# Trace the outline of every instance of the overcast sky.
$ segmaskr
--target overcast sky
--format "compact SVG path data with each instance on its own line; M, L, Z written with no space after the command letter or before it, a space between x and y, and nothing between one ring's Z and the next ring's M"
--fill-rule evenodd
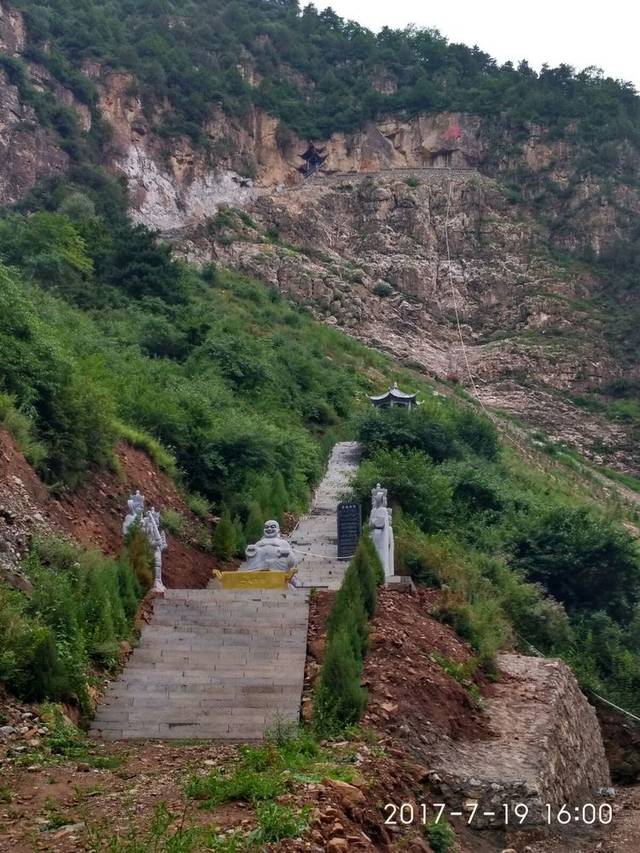
M536 70L545 62L555 66L564 61L579 70L592 65L601 67L608 76L630 81L640 90L640 3L633 0L543 0L441 0L437 3L418 0L314 0L318 9L330 6L343 17L355 20L375 31L386 25L399 29L410 23L437 29L451 41L478 46L502 62L509 60L516 62L525 57Z

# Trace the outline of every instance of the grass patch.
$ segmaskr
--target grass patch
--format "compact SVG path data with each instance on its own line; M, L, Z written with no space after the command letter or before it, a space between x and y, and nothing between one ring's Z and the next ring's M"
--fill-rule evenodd
M240 801L256 803L267 801L284 794L294 782L318 782L327 777L350 782L354 775L353 769L344 763L335 761L333 755L321 748L311 732L304 728L280 726L267 734L264 744L254 747L241 747L239 760L228 769L214 771L204 776L192 776L188 781L186 789L187 796L201 802L203 808L212 808L225 802Z
M105 824L88 826L89 850L93 853L102 853L105 849L111 853L201 853L206 850L212 853L240 853L248 848L246 836L239 831L223 834L216 828L189 825L186 812L176 813L169 810L164 802L156 806L150 825L141 828L136 824L136 814L129 813L129 827L123 834L112 834Z
M15 792L9 786L5 785L0 785L0 802L5 803L10 803L14 800Z
M103 745L93 742L79 729L65 717L61 709L56 704L46 703L40 707L41 718L50 732L41 740L41 746L32 751L25 752L16 757L15 761L18 766L26 766L37 764L42 766L55 765L67 762L83 763L94 769L115 770L123 763L119 756L108 753Z
M186 502L188 507L194 515L201 519L205 519L210 512L211 507L209 501L201 495L195 493L187 495Z
M60 810L60 804L51 798L47 798L42 814L46 822L42 827L42 831L52 831L76 822L73 818Z
M480 662L474 657L464 662L457 662L437 653L433 653L432 657L445 672L465 689L473 703L478 707L481 703L481 695L478 686L474 683L473 678L474 674L478 670Z
M434 820L425 826L425 832L433 853L447 853L452 850L455 842L455 835L453 829L446 820L442 819L438 821Z
M133 447L144 451L155 464L163 471L173 477L177 476L177 470L176 461L172 454L164 448L160 442L145 432L127 425L117 420L114 425L119 437Z
M301 836L308 826L309 807L299 810L289 806L270 802L258 806L256 810L259 827L250 836L250 841L257 844L274 843L286 838L295 838Z
M26 458L34 467L38 467L46 459L46 448L35 437L33 423L29 418L17 409L11 397L0 392L0 426L6 430L14 439Z
M164 528L170 533L178 537L180 536L184 529L185 523L185 517L178 511L172 509L163 510L161 517Z

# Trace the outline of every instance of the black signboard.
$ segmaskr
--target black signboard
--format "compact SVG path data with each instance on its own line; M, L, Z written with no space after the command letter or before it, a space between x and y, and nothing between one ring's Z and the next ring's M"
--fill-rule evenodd
M349 559L354 555L361 534L362 526L362 512L360 504L353 502L342 502L338 504L337 519L338 560L345 560Z

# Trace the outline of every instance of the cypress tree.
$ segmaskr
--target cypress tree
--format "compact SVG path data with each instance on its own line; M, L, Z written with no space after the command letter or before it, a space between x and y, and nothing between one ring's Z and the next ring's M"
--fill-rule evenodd
M352 563L353 567L358 579L358 583L361 593L362 601L369 618L374 616L377 604L377 588L376 579L374 575L375 569L370 552L365 542L365 538L361 538L356 550Z
M224 561L228 561L234 557L237 549L235 528L229 510L225 508L214 531L212 539L212 547L215 555L220 559Z
M338 631L334 632L327 642L325 657L314 704L314 717L316 726L321 733L328 734L343 727L357 722L363 714L367 700L367 693L360 683L361 664L355 656L352 644L345 628L341 627Z
M275 518L281 523L283 522L284 512L289 508L290 500L282 473L278 471L273 479L271 488L270 505Z
M147 592L152 587L154 576L154 556L148 539L140 525L136 521L126 534L126 551L128 559L143 593Z
M235 538L235 556L243 558L248 543L247 542L245 534L241 520L239 516L235 515L233 519L233 523Z
M369 561L375 584L378 585L382 585L385 581L384 569L381 561L372 539L368 533L366 533L361 537L361 542L368 556Z
M126 617L131 621L135 616L138 608L141 592L140 587L131 565L128 560L126 554L122 554L117 565L119 591Z
M248 544L253 544L263 537L264 524L267 519L263 507L256 501L252 501L249 508L249 513L244 530L246 540Z

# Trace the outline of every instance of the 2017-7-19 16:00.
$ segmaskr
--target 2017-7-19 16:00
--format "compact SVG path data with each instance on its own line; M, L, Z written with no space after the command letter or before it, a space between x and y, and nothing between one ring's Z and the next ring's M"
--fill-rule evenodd
M465 810L449 809L445 803L420 803L416 805L406 802L401 804L388 803L383 807L386 814L385 824L391 826L409 826L415 823L426 825L431 822L437 823L445 817L467 817L467 823L472 824L476 818L482 817L494 821L502 816L504 825L523 825L532 812L526 803L506 803L501 805L498 811L480 811L480 803L474 802ZM556 824L563 826L579 823L589 826L597 824L606 825L612 823L613 811L610 803L605 802L598 804L588 803L578 806L543 804L541 811L543 821L549 825Z

